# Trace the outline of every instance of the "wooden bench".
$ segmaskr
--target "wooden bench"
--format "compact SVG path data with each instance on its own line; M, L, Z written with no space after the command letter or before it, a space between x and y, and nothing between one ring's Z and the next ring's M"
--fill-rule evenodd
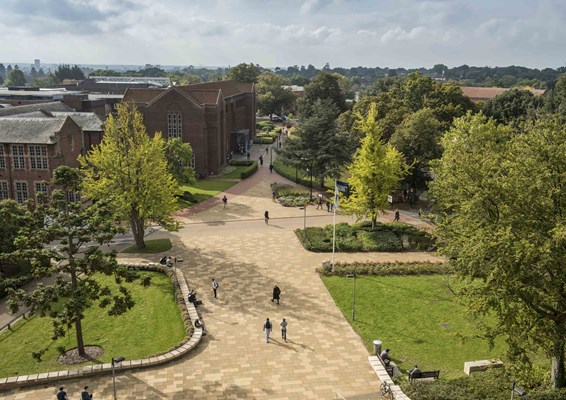
M424 379L428 379L432 378L436 380L439 379L440 370L435 370L437 371L426 371L411 373L409 375L409 380Z

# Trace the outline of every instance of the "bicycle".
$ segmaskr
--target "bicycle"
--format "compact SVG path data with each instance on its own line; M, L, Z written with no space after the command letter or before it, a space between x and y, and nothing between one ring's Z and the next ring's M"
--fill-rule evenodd
M394 400L393 394L390 387L389 383L385 382L384 381L381 385L380 390L381 388L381 393L384 397L385 399Z

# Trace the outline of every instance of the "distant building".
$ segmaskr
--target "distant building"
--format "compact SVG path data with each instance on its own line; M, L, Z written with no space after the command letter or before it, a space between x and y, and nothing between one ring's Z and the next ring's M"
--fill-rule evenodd
M491 99L503 93L512 89L512 88L485 87L470 87L462 86L461 88L464 95L470 98L473 102L482 101L486 101ZM542 96L546 90L542 90L530 88L525 88L525 90L528 90L536 96Z
M19 118L11 117L0 118L0 199L14 199L22 204L29 198L35 198L40 192L48 192L52 173L57 167L64 165L75 167L79 166L77 159L84 147L83 133L79 125L68 115L48 118L24 117Z
M232 152L244 154L248 151L250 142L255 136L255 89L253 84L230 81L220 81L184 86L175 86L165 89L127 89L123 101L134 103L142 113L148 133L152 135L156 132L161 132L165 138L179 137L185 142L190 143L193 149L193 166L200 177L216 174L225 166Z

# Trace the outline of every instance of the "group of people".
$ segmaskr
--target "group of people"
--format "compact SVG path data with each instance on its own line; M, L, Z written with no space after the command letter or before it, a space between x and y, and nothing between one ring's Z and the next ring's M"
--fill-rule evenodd
M63 386L61 386L58 391L56 396L58 400L69 400L68 397L67 392L65 391ZM88 386L84 386L84 388L82 392L81 393L81 400L90 400L93 398L93 394L88 391Z
M159 261L160 264L169 267L173 267L174 265L175 260L170 256L163 256Z
M385 350L381 352L379 356L383 362L383 363L386 367L390 365L391 361L389 354L390 350L391 349L385 349ZM413 379L413 377L420 377L421 371L418 367L419 366L415 365L414 368L408 371L409 375L409 379Z
M270 335L271 332L273 328L273 325L271 321L270 321L268 317L263 325L263 331L265 332L266 342L267 343L269 343ZM287 322L285 318L284 317L280 324L281 330L282 339L286 342L287 342Z
M324 207L323 208L324 203L326 203L327 211L329 212L333 211L334 207L334 206L333 202L327 199L325 199L322 193L319 193L318 196L317 206L317 210L319 209L323 209Z

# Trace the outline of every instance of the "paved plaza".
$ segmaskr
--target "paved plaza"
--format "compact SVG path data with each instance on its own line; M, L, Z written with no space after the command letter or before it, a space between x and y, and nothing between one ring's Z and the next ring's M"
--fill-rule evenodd
M304 224L303 210L282 207L271 200L270 182L284 180L275 173L270 174L265 162L257 174L227 191L228 205L225 209L220 200L223 194L176 216L184 223L182 230L176 233L156 232L149 238L170 237L174 245L171 254L185 260L177 266L184 271L190 287L195 289L204 302L200 310L209 333L192 353L177 361L158 367L130 372L122 372L117 375L118 399L335 399L337 393L350 400L377 399L380 383L368 361L368 351L338 309L315 271L331 255L310 253L303 249L292 231ZM63 381L44 388L26 388L0 394L5 400L55 399L56 386L65 385L71 399L78 399L81 387L88 384L96 399L112 399L111 376L101 376L87 381L79 380ZM336 260L441 260L434 255L419 253L373 253L369 254L338 254ZM332 222L331 214L309 206L307 213L307 225L324 225ZM267 317L274 323L271 342L267 344L261 328ZM282 289L280 306L271 302L271 291L275 283ZM283 317L288 320L287 343L281 339L279 324ZM217 301L212 300L211 280L213 276L220 284ZM263 214L267 209L272 217L268 226L264 223ZM149 258L135 258L131 261L159 259L158 255Z

